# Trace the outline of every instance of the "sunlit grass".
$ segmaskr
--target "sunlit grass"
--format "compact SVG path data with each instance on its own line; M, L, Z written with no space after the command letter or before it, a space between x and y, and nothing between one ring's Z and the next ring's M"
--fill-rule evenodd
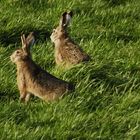
M53 139L61 140L82 139L119 139L140 139L140 81L140 59L139 55L140 49L140 19L139 15L140 11L140 4L139 0L131 1L133 0L87 0L72 0L74 1L62 0L31 0L1 0L0 3L0 96L0 134L1 140L8 140L22 139L31 140L40 139L44 140ZM21 46L20 39L21 32L27 34L31 31L35 31L36 42L31 51L35 62L50 73L64 80L72 82L76 84L76 90L71 94L58 101L46 103L35 97L33 97L28 105L25 105L19 102L19 93L16 82L16 68L9 58L12 52ZM87 63L83 63L66 70L56 67L54 60L54 47L50 40L50 35L53 28L58 24L61 13L66 10L72 10L74 14L69 30L70 35L81 47L85 51L91 56L92 60Z

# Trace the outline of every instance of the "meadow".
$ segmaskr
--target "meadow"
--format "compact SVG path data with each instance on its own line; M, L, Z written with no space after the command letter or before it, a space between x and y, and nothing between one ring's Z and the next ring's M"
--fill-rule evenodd
M140 0L64 0L0 0L0 140L86 140L140 140ZM16 67L10 60L10 56L13 51L21 47L20 36L23 33L27 34L32 31L35 31L36 42L31 51L35 62L50 73L61 79L72 82L76 84L76 90L72 93L58 101L55 101L47 103L36 97L32 97L30 103L26 105L19 102L19 93L16 82ZM80 45L82 49L90 55L92 59L90 62L79 64L67 70L56 67L54 59L54 46L50 39L50 35L54 27L58 24L60 16L64 11L68 11L72 10L74 14L69 29L69 34L74 41Z

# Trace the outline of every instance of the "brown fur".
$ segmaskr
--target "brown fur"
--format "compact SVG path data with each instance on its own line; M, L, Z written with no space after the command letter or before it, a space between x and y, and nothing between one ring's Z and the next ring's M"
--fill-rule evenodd
M67 82L59 79L55 77L39 67L36 63L32 60L30 52L30 47L33 43L34 39L33 35L30 34L26 39L24 35L22 36L21 37L22 44L22 48L15 51L11 56L11 61L16 64L17 68L17 80L18 88L20 92L20 100L22 100L26 102L29 100L30 96L30 94L32 94L46 101L57 99L60 97L69 90L71 90L73 87Z
M52 41L55 45L55 61L57 65L61 65L62 64L66 66L69 65L73 64L77 64L83 61L88 61L90 59L89 55L88 55L76 44L72 41L68 35L67 30L66 30L72 16L72 12L67 13L66 11L65 13L63 13L61 20L60 18L60 23L58 27L55 29L53 31L50 37Z

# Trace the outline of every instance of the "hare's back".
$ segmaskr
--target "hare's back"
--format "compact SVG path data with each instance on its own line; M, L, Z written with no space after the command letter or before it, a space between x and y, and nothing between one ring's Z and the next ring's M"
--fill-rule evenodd
M67 43L63 46L61 46L60 51L63 59L66 59L63 61L67 61L73 64L79 63L79 62L83 61L87 61L89 58L89 56L77 45L70 42Z

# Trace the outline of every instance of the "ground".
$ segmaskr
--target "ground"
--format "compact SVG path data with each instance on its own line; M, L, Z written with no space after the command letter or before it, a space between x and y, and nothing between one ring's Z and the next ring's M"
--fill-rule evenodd
M134 0L75 0L72 1L68 0L31 0L1 0L0 3L0 127L0 134L1 140L19 140L23 139L30 140L50 140L54 139L59 140L80 140L108 139L119 140L132 140L130 139L139 140L140 138L140 59L139 55L140 49L140 0ZM34 96L28 105L19 102L19 93L16 82L16 66L11 62L9 57L14 50L21 47L20 36L23 32L27 35L31 31L35 31L36 42L31 51L35 62L50 73L61 79L72 82L76 84L76 91L58 101L47 103L35 97ZM80 45L82 49L90 55L92 59L90 62L80 64L68 70L61 69L55 66L54 57L54 46L50 39L50 35L53 29L59 22L59 18L62 12L72 10L74 14L69 30L70 35L76 43Z

